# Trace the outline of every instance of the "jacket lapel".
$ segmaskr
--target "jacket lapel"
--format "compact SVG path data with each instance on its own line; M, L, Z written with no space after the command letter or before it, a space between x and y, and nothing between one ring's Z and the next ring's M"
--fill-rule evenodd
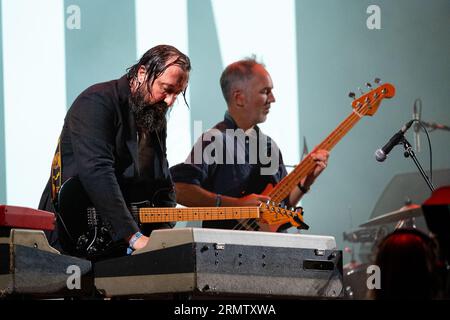
M133 160L134 168L134 174L135 176L139 176L139 170L138 153L137 130L135 121L134 116L131 110L129 110L128 117L128 126L129 130L128 135L126 142L126 144L130 152L131 156Z

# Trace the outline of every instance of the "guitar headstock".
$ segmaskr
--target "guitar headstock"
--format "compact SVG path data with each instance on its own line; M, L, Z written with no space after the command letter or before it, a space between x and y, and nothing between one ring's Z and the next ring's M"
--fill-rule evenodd
M354 93L350 93L349 96L353 98L352 106L355 110L355 112L362 117L366 115L371 116L376 113L381 102L385 98L392 98L395 94L395 87L391 84L387 83L383 84L380 84L380 79L376 78L374 82L381 85L373 89L371 83L366 83L366 86L371 90L367 93L362 93L361 97L356 98Z
M265 221L268 225L274 224L278 224L282 220L287 220L291 225L300 229L309 229L309 226L304 222L302 213L304 212L300 209L296 210L292 208L293 209L284 208L279 206L273 202L269 202L265 203L261 203L260 207L261 215L260 214L261 219Z

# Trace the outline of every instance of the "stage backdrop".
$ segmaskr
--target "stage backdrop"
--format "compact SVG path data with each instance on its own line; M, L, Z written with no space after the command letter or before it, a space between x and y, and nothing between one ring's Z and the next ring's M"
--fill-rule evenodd
M51 160L66 111L78 94L89 85L119 77L150 47L163 43L174 45L191 56L193 67L188 94L189 110L180 99L170 114L168 140L168 156L171 165L184 161L196 137L193 133L194 121L201 121L204 130L221 120L226 109L219 87L220 73L227 64L253 54L266 65L273 78L276 101L266 122L260 127L276 140L288 165L299 163L305 140L309 150L319 143L351 112L348 91L366 90L364 83L378 77L397 86L396 98L384 102L374 118L364 117L332 152L329 166L303 201L306 222L311 226L310 234L335 235L340 247L344 245L341 234L368 219L379 197L392 177L398 174L417 171L412 161L404 158L401 148L397 147L383 164L375 162L373 153L411 118L413 102L419 97L423 102L422 120L450 125L450 45L448 38L450 31L450 2L446 0L380 0L376 1L346 0L189 0L2 0L0 7L0 203L36 207L42 190L49 176ZM435 131L430 134L433 148L433 165L436 170L450 167L450 132ZM424 167L429 168L428 147L421 133L422 151L418 156ZM412 130L406 136L413 142Z

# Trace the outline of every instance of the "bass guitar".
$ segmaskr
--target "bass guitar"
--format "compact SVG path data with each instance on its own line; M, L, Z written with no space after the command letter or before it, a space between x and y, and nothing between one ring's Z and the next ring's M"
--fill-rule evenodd
M275 206L282 202L299 183L304 178L313 172L316 164L310 155L316 150L323 149L329 151L350 131L363 116L373 116L377 111L383 99L388 98L392 98L395 94L395 88L392 84L386 83L380 85L369 92L357 98L352 94L349 95L355 99L352 103L352 111L349 116L336 127L321 143L298 164L295 169L274 186L269 183L262 192L263 195L268 195ZM283 226L289 225L290 221L285 217L272 215L269 211L261 216L261 219L251 220L246 219L240 220L236 228L257 231L267 231L276 232ZM379 83L378 77L374 82Z

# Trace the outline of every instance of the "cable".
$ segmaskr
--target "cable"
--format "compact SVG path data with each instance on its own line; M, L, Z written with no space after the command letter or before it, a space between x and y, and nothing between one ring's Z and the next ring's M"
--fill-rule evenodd
M431 143L428 131L427 131L426 127L420 120L416 119L413 120L416 122L418 122L425 132L426 134L429 146L430 156L430 182L432 182L432 150Z

